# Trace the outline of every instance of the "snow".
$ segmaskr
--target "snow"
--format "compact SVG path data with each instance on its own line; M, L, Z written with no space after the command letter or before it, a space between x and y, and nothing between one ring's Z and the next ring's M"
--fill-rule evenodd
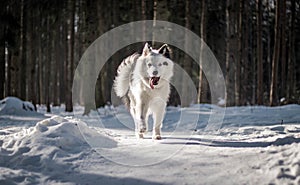
M226 104L226 100L220 97L218 99L218 105L221 106L225 106Z
M188 108L168 107L163 127L163 139L159 141L151 140L151 125L145 139L135 139L133 121L124 106L114 107L110 104L91 113L89 116L82 116L84 108L79 106L74 106L75 114L63 113L64 107L52 107L52 114L46 114L44 107L38 107L38 112L27 112L22 108L24 103L20 100L12 97L5 99L5 105L1 104L0 113L0 184L136 184L300 184L300 105L288 105L277 107L253 106L223 108L208 104L194 105ZM224 119L221 125L214 121L214 116L220 117L224 113ZM29 101L25 104L30 106Z
M0 115L9 115L28 116L33 116L37 115L37 114L32 103L25 101L23 101L15 97L8 97L0 101Z

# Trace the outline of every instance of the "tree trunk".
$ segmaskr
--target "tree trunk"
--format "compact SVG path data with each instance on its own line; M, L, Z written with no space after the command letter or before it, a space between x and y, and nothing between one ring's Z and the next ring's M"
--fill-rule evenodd
M157 26L156 25L157 13L157 0L153 0L153 27ZM152 44L153 48L155 44L155 35L156 34L152 33Z
M267 77L265 78L267 78L264 82L264 84L267 88L267 90L266 90L268 93L267 95L269 96L269 92L270 92L269 90L271 82L272 70L272 63L271 44L271 33L272 31L270 23L268 23L267 32L267 53L266 51L267 59L267 67L265 68L266 72L265 72ZM270 15L272 11L271 10L270 3L268 0L266 6L268 7L267 10L267 18L265 19L269 20L271 16L272 15ZM266 104L268 103L267 101Z
M208 101L207 100L206 93L206 89L204 86L204 78L205 80L202 68L202 65L204 58L203 54L204 50L204 45L206 41L206 28L207 4L206 0L202 0L201 16L200 31L200 36L202 40L201 45L199 60L200 60L199 78L198 91L197 103L199 104L202 102Z
M45 96L47 111L49 113L51 112L50 101L50 91L53 90L50 85L51 74L51 70L52 50L51 45L52 41L50 25L50 15L47 15L47 25L46 42L47 50L46 55L47 57L46 62L46 66L45 71L47 75L46 74L45 83L46 88L45 91Z
M141 16L142 20L146 20L147 19L146 12L146 7L147 9L146 4L146 0L141 0L141 12L142 12ZM146 34L145 36L146 32L146 26L144 23L142 28L143 30L143 37L142 35L143 38L141 39L145 40L146 38Z
M253 10L251 6L251 5L250 1L247 6L248 6L248 10L249 10L247 14L249 23L248 24L248 38L249 43L248 44L248 59L247 57L248 63L248 70L249 74L248 79L250 79L245 82L249 84L248 94L249 102L247 103L254 105L252 104L256 104L256 100L255 102L256 96L256 74L256 63L253 56L254 56L254 50L253 52L254 44L253 45L254 37L254 25L256 22L252 20L253 14Z
M287 100L290 104L291 103L295 100L295 97L292 96L295 94L295 53L295 14L296 12L295 7L296 5L295 0L291 0L291 15L290 22L289 37L289 41L288 46L289 44L288 57L288 68L287 87L286 92L287 96Z
M238 45L238 51L236 59L235 72L235 104L236 106L240 106L241 104L241 64L243 59L242 54L243 47L242 49L243 41L242 37L243 29L243 2L245 1L241 0L240 0L238 4L238 41L237 39Z
M0 42L0 100L4 98L4 94L5 80L5 41L1 41L3 42ZM2 37L3 34L4 36L4 29L3 31L1 27L0 37Z
M44 97L43 92L43 69L42 52L42 31L43 33L42 26L43 28L42 21L42 15L41 10L38 10L38 22L37 20L38 25L36 29L37 33L40 33L37 38L38 38L38 57L37 55L38 61L38 92L39 96L38 100L38 104L40 104L44 103L43 101Z
M68 3L68 13L69 13L67 22L68 27L67 38L67 45L68 49L67 64L66 69L67 67L67 75L65 99L66 101L66 112L71 112L73 111L72 98L72 84L73 74L74 54L74 27L75 1L69 0Z
M11 56L11 52L6 46L6 48L8 51L6 55L5 61L7 65L7 69L6 67L7 73L7 77L6 81L7 83L5 85L5 95L7 96L11 96L12 94L12 69L11 71L12 65Z
M280 14L281 8L281 0L277 0L276 3L277 3L276 8L275 30L275 41L273 54L272 61L272 77L270 91L270 106L273 106L278 105L277 83L278 81L278 65L280 53L280 39L281 33L280 35L281 25L281 18L280 20L281 12Z
M182 91L181 104L182 107L187 107L193 102L189 102L191 101L191 97L189 95L190 90L187 84L183 79L182 84ZM190 7L190 0L186 0L185 3L185 28L190 29L190 17L189 13ZM190 75L192 74L191 71L191 62L187 54L184 55L183 66L184 70ZM189 39L186 32L185 39L185 46L184 44L185 49L186 51L189 43L190 45Z
M36 72L37 60L36 58L37 54L37 48L33 46L37 46L37 42L36 39L33 40L32 38L36 38L38 37L35 31L35 23L37 23L31 20L36 20L36 18L32 16L35 14L31 12L30 13L32 19L27 19L30 26L30 35L29 33L30 38L28 39L29 41L29 47L31 48L30 60L30 81L28 85L29 85L30 93L27 95L29 95L29 99L32 103L34 105L36 112L37 110L37 106L36 108L37 100L37 86L38 80Z
M3 26L0 27L0 39L1 37L0 46L0 100L4 98L5 96L5 91L4 93L5 85L5 73L6 71L5 60L6 62L5 58L6 40L4 39L7 25L3 24L2 20L1 23ZM1 18L5 13L6 15L6 7L2 5L0 8L1 13L0 14Z
M26 82L28 87L27 98L30 102L31 101L34 106L35 110L37 110L36 103L37 94L36 93L36 83L37 79L35 74L36 62L36 39L32 39L35 38L36 38L36 33L34 29L34 26L36 22L36 17L32 15L35 14L31 11L28 11L28 16L26 20L27 28L27 42L26 40L27 46L27 59L28 63L27 68L28 66L27 82Z
M287 75L286 68L286 1L282 1L281 16L281 60L280 58L281 66L281 78L280 83L281 81L280 90L280 98L281 98L286 96L285 92L286 92Z
M53 67L53 71L55 71L54 75L53 84L53 97L52 102L53 100L53 106L58 106L60 105L59 100L59 78L61 74L59 68L60 63L62 63L61 56L60 58L60 53L61 49L59 43L60 28L60 24L58 23L57 22L55 29L56 31L52 34L54 34L53 41L55 44L56 42L56 48L54 45L53 50L55 58L55 61Z
M58 46L60 50L60 57L61 61L59 65L59 75L60 73L59 80L60 81L59 88L59 100L60 104L64 103L66 102L65 97L65 88L67 84L66 83L66 73L67 55L67 39L66 41L67 30L66 26L65 21L64 19L61 19L59 23L61 28L61 30L59 34L59 41ZM62 14L66 14L66 9L64 8L63 7ZM62 51L64 52L61 52Z
M249 95L250 89L250 85L249 81L250 77L250 70L248 57L249 53L249 12L248 1L244 1L244 24L244 46L242 50L243 55L242 56L243 60L242 67L243 65L243 70L242 75L243 73L243 77L241 80L243 85L242 89L242 93L243 105L245 105L249 103L250 101Z
M230 78L230 58L231 54L230 47L230 39L231 35L230 30L230 0L226 0L226 60L226 76L225 80L226 86L226 93L225 97L226 105L229 106L232 104L231 94L232 92Z
M95 62L101 60L101 56L99 56L99 54L96 49L102 49L104 48L99 48L98 45L92 47L88 49L89 54L87 55L87 59L89 63L83 71L81 71L82 80L81 83L82 83L81 88L85 89L89 88L90 89L96 90L97 94L95 98L93 95L92 90L84 91L86 93L82 94L82 99L84 106L84 111L83 115L87 115L91 112L90 111L96 108L95 100L96 98L96 101L101 103L103 102L103 98L102 91L98 89L100 88L95 87L97 83L97 81L95 85L93 80L89 80L94 78L94 77L99 74L96 74L96 69L92 66L95 66ZM98 21L99 12L101 10L98 10L99 6L97 6L96 2L92 2L94 3L90 3L87 7L87 20L90 20L85 24L87 24L86 37L85 36L87 47L90 42L91 44L96 37L97 32L93 31L96 30L99 32L98 28L98 24L94 24ZM99 80L102 78L100 75ZM113 26L112 24L109 26ZM102 86L97 86L100 87Z
M20 92L19 93L21 99L24 100L26 99L26 10L27 12L26 3L25 4L24 0L21 0L20 26L20 48L19 53L20 61L19 80L18 78L19 88Z
M52 82L53 90L53 95L51 101L52 99L53 106L59 106L60 104L60 84L61 86L60 76L62 75L60 67L61 63L63 63L62 52L63 50L61 46L60 36L62 31L61 28L61 22L59 21L58 20L55 24L53 32L52 48L54 60L53 61L54 65L52 70L54 71L53 76L53 84ZM58 17L62 16L62 14L61 12L57 15Z
M263 103L263 58L262 39L262 0L257 0L257 95L257 103L258 105L262 105Z

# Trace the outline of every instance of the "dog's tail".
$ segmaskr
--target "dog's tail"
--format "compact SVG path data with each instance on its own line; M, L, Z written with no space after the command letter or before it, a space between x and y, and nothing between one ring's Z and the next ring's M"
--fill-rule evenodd
M113 86L117 96L121 98L128 94L127 93L129 89L130 79L132 74L133 68L135 65L135 63L140 55L137 53L136 53L132 55L123 60L121 64L119 66L117 70L117 75L114 81L114 86Z

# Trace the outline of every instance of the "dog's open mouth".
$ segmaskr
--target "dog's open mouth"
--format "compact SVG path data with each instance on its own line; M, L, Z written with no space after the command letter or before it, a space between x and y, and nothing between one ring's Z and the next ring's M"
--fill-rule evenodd
M154 85L158 85L158 83L160 79L160 77L151 77L149 81L150 81L150 85L151 89L154 89Z

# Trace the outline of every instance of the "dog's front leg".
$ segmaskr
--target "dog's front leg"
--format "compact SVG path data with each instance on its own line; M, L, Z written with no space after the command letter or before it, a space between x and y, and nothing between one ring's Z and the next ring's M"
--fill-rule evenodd
M135 123L135 128L136 136L139 138L143 138L143 134L147 131L146 120L145 122L146 118L147 111L145 107L145 104L141 103L142 102L137 102L136 108Z
M154 120L153 129L153 134L152 138L158 140L162 139L161 138L161 129L164 116L165 113L166 103L160 99L155 99L157 100L153 100L151 104L151 108L153 113L153 122Z

